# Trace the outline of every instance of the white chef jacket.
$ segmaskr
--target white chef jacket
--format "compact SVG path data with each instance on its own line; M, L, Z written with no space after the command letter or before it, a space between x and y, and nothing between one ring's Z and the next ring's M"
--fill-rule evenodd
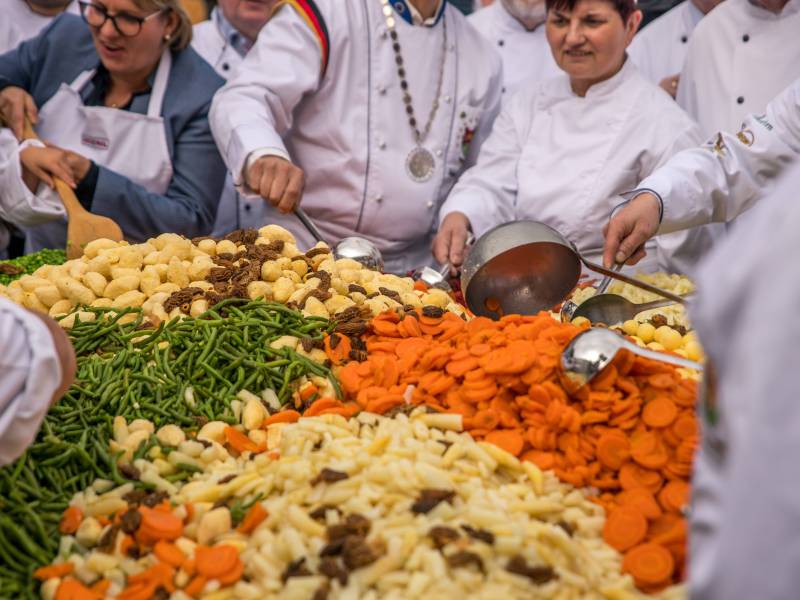
M502 2L498 0L491 5L481 9L469 16L468 20L498 52L502 60L503 70L503 94L506 99L529 82L537 82L556 75L561 72L554 59L545 34L545 24L543 23L532 31L528 31L505 7Z
M729 222L752 207L772 185L775 179L792 163L800 159L800 78L768 104L764 114L749 115L737 134L719 133L703 146L682 151L676 155L664 166L642 181L638 188L653 191L662 199L663 217L659 232L666 233L711 222Z
M19 43L35 36L55 18L34 13L23 0L0 0L0 13L2 17L0 25L0 54L4 53L15 48ZM77 0L73 0L67 7L65 12L79 14L79 6Z
M221 77L228 79L241 63L246 53L243 43L238 44L223 32L226 27L232 29L232 25L224 21L224 17L218 7L213 9L209 19L193 26L192 47L211 65ZM225 236L235 229L260 226L267 218L266 202L262 198L241 196L235 189L232 176L228 173L218 207L214 226L211 235L217 237Z
M48 408L53 395L61 383L63 375L52 335L44 323L37 317L5 298L0 297L0 395L0 466L10 463L23 453L33 440Z
M264 28L234 77L216 94L211 111L211 124L217 143L238 185L242 183L245 164L252 153L286 155L305 172L306 182L302 205L331 244L354 234L372 240L383 253L387 270L401 272L431 263L430 242L437 225L437 211L456 178L474 159L500 105L501 61L455 7L446 4L443 18L433 27L412 26L395 14L395 19L418 126L423 129L433 104L442 56L443 21L447 23L448 44L438 112L423 144L436 158L434 177L423 183L412 181L405 171L406 158L416 145L406 116L392 46L378 0L316 0L316 5L327 25L330 54L325 65L319 39L292 6L282 6ZM290 229L301 247L313 245L313 240L293 215L284 215L269 206L268 219Z
M747 227L734 228L727 240L708 258L699 271L697 300L690 313L715 374L716 393L707 392L701 407L701 415L716 414L716 420L705 418L701 447L695 465L690 525L689 578L691 598L706 600L787 600L797 598L800 587L800 487L797 483L797 470L800 459L800 410L796 375L800 357L800 321L796 317L800 286L796 260L800 253L800 204L796 195L800 185L800 166L794 165L766 198L748 214Z
M663 79L679 74L683 67L690 39L695 28L704 15L690 0L685 0L654 20L637 33L628 50L629 55L645 78L658 85Z
M9 128L0 128L0 253L6 248L9 240L7 229L2 225L2 221L21 227L28 227L51 221L65 218L66 212L56 192L41 182L36 193L32 193L27 187L22 179L22 168L20 162L20 150L28 145L45 146L41 142L30 140L19 144Z
M761 114L770 100L800 76L800 0L789 0L779 16L754 5L747 0L726 0L707 15L698 26L690 41L677 95L678 102L699 124L704 137L709 137L719 131L737 131L745 116L752 113Z
M477 164L460 179L441 211L441 219L451 212L460 211L468 216L474 233L479 236L496 225L513 220L530 219L546 223L572 241L590 259L599 260L603 246L602 230L618 200L617 195L633 189L640 178L652 172L677 151L697 145L700 138L697 126L664 91L643 78L632 61L628 60L616 75L591 87L583 99L573 94L566 74L527 87L506 102L490 137L483 146Z

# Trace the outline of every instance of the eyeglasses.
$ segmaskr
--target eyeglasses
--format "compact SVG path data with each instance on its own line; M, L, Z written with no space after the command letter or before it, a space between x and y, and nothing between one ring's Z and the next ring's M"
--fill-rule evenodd
M139 34L144 22L158 15L163 13L165 9L159 10L145 17L141 17L122 12L112 15L108 12L106 8L100 5L88 2L80 2L79 3L82 17L86 23L92 27L100 28L105 24L107 20L111 21L114 27L119 34L126 37L133 37Z

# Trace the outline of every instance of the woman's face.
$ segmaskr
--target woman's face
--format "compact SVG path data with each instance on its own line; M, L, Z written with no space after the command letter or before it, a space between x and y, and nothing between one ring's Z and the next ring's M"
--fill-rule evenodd
M131 0L91 0L93 7L99 7L111 15L117 17L121 27L126 20L128 28L138 19L145 19L136 35L130 36L121 34L108 18L102 26L91 26L96 20L88 18L96 49L102 62L110 73L119 75L146 76L156 67L163 51L166 36L172 34L177 26L178 16L168 11L152 16L155 11L147 12L143 11Z
M614 6L606 0L579 0L572 11L553 8L548 13L546 25L546 35L556 62L572 79L590 82L602 81L612 76L622 65L626 49L635 34L642 17L641 12L636 10L625 23Z

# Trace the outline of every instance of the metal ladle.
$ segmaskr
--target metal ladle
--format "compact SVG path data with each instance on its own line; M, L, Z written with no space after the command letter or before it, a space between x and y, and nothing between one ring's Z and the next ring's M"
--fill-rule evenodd
M566 299L562 305L560 316L562 322L570 322L576 315L579 305L570 299ZM605 276L596 289L595 296L604 294L612 281L612 277L608 276ZM615 272L619 272L623 268L623 263L616 263L612 268Z
M372 242L360 237L348 237L342 239L333 249L334 257L339 258L346 258L355 260L371 270L383 271L384 264L381 252ZM301 207L295 206L294 213L307 230L317 242L322 242L329 246L316 226Z
M598 294L589 298L578 306L568 320L580 317L586 317L592 324L599 323L610 325L615 325L632 319L641 312L675 304L674 300L666 299L640 303L634 303L617 294ZM562 321L564 321L564 310L562 310Z
M475 315L498 318L503 314L534 314L560 304L575 287L580 275L582 262L589 269L682 304L686 301L681 297L621 273L617 273L591 262L581 255L573 244L557 231L541 222L531 221L514 221L497 226L479 238L465 260L461 276L462 288L467 305Z
M609 365L620 350L625 349L645 358L667 363L676 366L700 371L704 369L703 365L694 361L640 347L624 338L620 335L608 329L600 328L591 328L577 335L567 346L562 353L560 363L563 373L572 386L577 390L587 384Z

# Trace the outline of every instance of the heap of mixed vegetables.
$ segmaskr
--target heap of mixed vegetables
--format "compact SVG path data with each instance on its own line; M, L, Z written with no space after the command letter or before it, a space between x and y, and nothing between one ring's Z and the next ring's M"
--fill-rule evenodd
M17 462L0 470L0 597L72 599L219 598L411 598L421 596L589 598L681 597L685 553L687 487L697 436L694 384L671 367L625 354L587 388L576 391L563 383L556 366L562 348L588 324L561 324L546 313L531 317L508 316L496 322L470 316L446 295L403 278L371 272L350 260L335 260L324 245L299 253L289 233L274 226L235 233L226 240L188 240L167 234L141 245L96 241L81 259L39 269L0 289L2 295L55 316L68 329L79 358L77 382L50 411L34 444Z

